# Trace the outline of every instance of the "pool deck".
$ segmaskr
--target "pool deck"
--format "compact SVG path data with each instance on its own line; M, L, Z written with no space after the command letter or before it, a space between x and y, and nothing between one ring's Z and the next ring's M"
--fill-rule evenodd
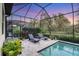
M22 41L23 51L22 49L22 54L18 55L21 56L42 56L37 52L40 51L41 49L45 49L44 48L49 46L52 44L53 44L59 40L50 40L52 39L44 40L40 40L39 42L35 43L31 42L27 39L26 39Z

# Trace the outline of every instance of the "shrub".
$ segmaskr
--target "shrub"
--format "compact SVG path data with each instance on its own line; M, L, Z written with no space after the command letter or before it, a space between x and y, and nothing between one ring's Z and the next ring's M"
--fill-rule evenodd
M36 34L41 32L41 29L39 28L23 28L23 31L26 32L33 34Z
M20 34L20 30L16 29L13 33L15 33L13 34L19 36Z
M46 33L48 31L46 29L42 29L41 27L41 33Z
M49 37L51 36L48 34L43 34L44 36Z
M64 35L60 36L62 35L58 36L58 40L62 40L71 42L78 43L79 43L79 36L75 36L73 40L73 36L72 35L66 36L68 35Z
M18 37L19 36L20 36L21 31L19 26L15 27L13 27L13 35Z
M26 32L22 31L21 33L21 37L19 38L26 39L27 39L28 33L29 32Z
M4 43L2 49L2 54L5 56L15 56L21 53L22 48L21 44L21 40L17 40L19 39L15 40L9 40L5 42Z

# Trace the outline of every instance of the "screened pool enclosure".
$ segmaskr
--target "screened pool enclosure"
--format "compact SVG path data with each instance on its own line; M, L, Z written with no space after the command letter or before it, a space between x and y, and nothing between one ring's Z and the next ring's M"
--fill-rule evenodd
M79 4L75 3L71 4L73 3L69 4L71 3L14 3L12 7L11 14L10 16L7 16L6 27L6 38L10 37L12 38L17 37L21 37L23 34L24 32L25 34L29 33L30 30L28 29L30 29L35 32L34 30L35 28L39 28L40 29L40 33L42 33L48 35L49 35L50 38L53 38L53 36L67 36L68 38L72 36L73 41L76 37L79 37Z

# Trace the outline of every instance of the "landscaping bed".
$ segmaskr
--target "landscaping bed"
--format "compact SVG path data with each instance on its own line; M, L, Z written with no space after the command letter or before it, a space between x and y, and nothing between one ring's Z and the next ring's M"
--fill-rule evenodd
M73 35L55 35L52 37L56 37L58 40L62 40L75 43L79 43L79 36L74 36L74 40L73 37Z
M2 55L5 56L16 56L20 54L21 54L22 49L22 45L21 40L17 39L15 40L8 40L4 42L2 49Z

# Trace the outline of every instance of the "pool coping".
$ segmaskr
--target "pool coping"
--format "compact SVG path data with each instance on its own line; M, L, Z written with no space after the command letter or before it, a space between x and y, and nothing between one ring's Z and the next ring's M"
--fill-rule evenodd
M70 42L66 41L58 40L58 41L42 49L36 52L40 54L39 52L40 52L49 47L57 43L57 42L61 42L67 44L74 45L79 47L79 44L77 43Z
M66 41L58 40L61 42L65 42L63 43L74 45L79 47L79 44L77 43L70 42Z
M52 44L36 52L38 53L47 48L57 43L58 41L59 43L59 39L57 42L55 42Z

